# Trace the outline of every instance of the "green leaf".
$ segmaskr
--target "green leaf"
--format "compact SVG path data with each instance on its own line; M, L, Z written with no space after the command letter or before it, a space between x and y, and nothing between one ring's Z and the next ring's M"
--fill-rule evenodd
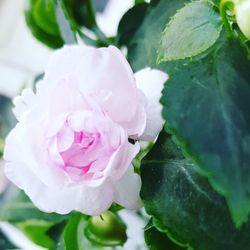
M220 16L213 8L213 6L210 2L204 1L196 1L188 4L177 12L177 13L171 20L167 25L162 35L161 40L160 46L158 52L158 63L162 61L168 61L182 59L195 56L205 51L214 44L219 37L222 28L222 24Z
M25 13L25 17L26 23L29 28L31 31L33 36L38 40L46 45L51 48L59 48L63 46L63 41L61 37L62 36L54 36L48 33L44 30L40 28L34 19L33 15L31 10L27 10Z
M159 137L154 147L144 160L142 167L142 187L141 194L147 213L153 216L153 221L158 230L167 234L168 238L175 242L175 243L188 249L207 250L237 250L235 249L245 250L249 250L250 240L249 234L250 226L250 220L239 229L236 228L233 222L227 205L223 197L218 194L210 185L205 177L200 176L195 170L194 165L181 157L178 148L174 149L174 145L171 141L167 143L170 139L163 131ZM172 145L171 153L166 149L168 144Z
M163 115L167 122L166 129L175 136L175 140L183 149L186 155L190 157L197 163L199 172L208 177L212 185L218 192L226 197L228 203L234 220L238 227L247 220L250 210L250 173L249 169L250 161L250 114L249 110L250 104L250 75L249 73L250 63L247 59L245 50L235 42L226 42L216 46L211 54L204 59L189 65L171 77L165 86L162 101L164 108Z
M168 0L170 1L163 0L158 1L151 1L150 6L148 7L142 23L135 32L132 38L127 42L128 50L128 59L135 72L136 71L149 66L153 67L157 67L161 68L164 64L158 65L156 64L157 52L161 38L161 35L166 25L170 20L177 10L183 7L185 2L186 3L190 1L186 0Z
M144 235L145 241L149 249L150 250L179 250L183 249L175 244L168 238L166 234L159 231L153 226L149 227L151 228L147 228L144 232Z
M58 22L60 32L63 39L66 44L75 44L76 42L76 38L72 27L73 23L71 23L71 20L62 0L56 0L56 10L57 24Z
M64 232L63 238L65 250L77 250L79 249L78 244L78 228L81 218L82 220L82 216L80 213L76 213L69 221L66 226ZM83 231L82 234L83 236Z
M20 192L19 194L1 206L0 213L0 219L4 221L7 221L11 223L17 223L29 220L42 220L50 222L53 222L54 224L59 223L67 219L69 216L65 215L65 216L53 213L45 213L37 209L32 203L29 199L24 193L25 192Z
M128 44L134 35L136 31L141 24L145 16L148 6L148 4L144 3L142 4L138 4L136 5L125 13L120 22L118 28L118 42L119 46Z
M60 37L60 32L57 24L55 12L55 5L54 0L32 0L31 7L32 15L34 19L34 20L39 27L50 35L58 37L59 35Z
M55 242L51 239L47 233L52 226L53 224L52 222L41 220L36 220L29 220L22 222L16 224L17 227L22 230L23 233L32 241L36 244L45 248L50 249L55 249Z

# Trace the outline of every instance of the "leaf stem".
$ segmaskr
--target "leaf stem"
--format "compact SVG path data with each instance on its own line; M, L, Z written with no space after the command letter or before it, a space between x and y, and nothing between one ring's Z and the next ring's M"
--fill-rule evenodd
M232 38L233 34L231 25L228 19L227 11L229 6L231 7L231 6L235 4L235 1L233 0L221 0L220 5L219 7L221 16L226 30L227 34L229 38Z
M86 0L86 4L89 20L91 24L92 28L92 29L102 44L110 45L111 44L111 40L108 38L106 36L101 30L98 25L96 21L95 14L95 12L92 4L92 0Z

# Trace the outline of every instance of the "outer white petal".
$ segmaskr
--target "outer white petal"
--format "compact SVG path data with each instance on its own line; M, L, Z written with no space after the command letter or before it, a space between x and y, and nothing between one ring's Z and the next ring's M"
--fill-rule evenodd
M53 54L45 70L45 74L43 84L45 89L49 92L49 88L54 88L57 83L63 79L68 78L73 78L75 82L77 82L79 89L82 94L89 95L96 99L104 111L109 114L113 121L120 123L129 121L133 118L136 111L137 91L134 76L131 68L127 61L120 51L116 47L112 46L97 49L89 46L78 46L66 46Z
M107 179L105 183L98 187L93 188L82 185L68 187L62 188L55 188L49 187L40 180L27 167L24 163L20 162L16 162L14 163L7 163L5 169L6 176L12 181L20 188L24 190L25 192L36 206L41 210L45 212L55 212L61 214L66 214L72 211L79 211L85 214L92 215L98 215L107 210L111 205L114 200L114 189L112 183Z
M15 106L15 107L13 110L14 113L17 119L20 121L25 114L33 108L36 103L36 97L32 90L28 88L23 90L21 95L14 98L13 102Z
M139 195L141 187L141 181L140 176L133 171L133 166L131 165L128 169L127 171L121 179L115 183L114 184L114 188L116 189L115 202L129 209L136 209L140 208L142 204L141 203L140 197Z
M137 86L145 95L147 100L146 109L146 113L147 117L146 126L144 133L138 138L141 140L150 141L154 141L159 133L163 125L164 121L161 114L162 108L160 102L161 92L164 86L164 82L168 79L168 75L161 71L155 69L145 68L135 73L135 75Z

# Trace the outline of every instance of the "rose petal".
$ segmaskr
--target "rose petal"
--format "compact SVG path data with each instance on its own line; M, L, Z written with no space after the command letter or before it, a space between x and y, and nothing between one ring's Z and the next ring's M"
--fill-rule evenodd
M113 46L106 48L101 48L97 49L86 46L67 46L60 50L59 50L53 54L49 63L45 71L45 80L46 84L51 86L60 80L66 77L71 76L75 77L83 94L91 95L97 99L104 111L108 113L112 119L117 122L124 122L129 121L134 115L136 111L137 93L136 85L132 70L125 58L118 49ZM108 94L101 95L100 92Z
M92 215L98 215L105 211L111 206L114 199L114 189L111 182L107 179L103 185L96 187L90 187L82 185L74 186L63 188L54 188L48 187L43 183L29 170L21 164L17 163L8 163L5 168L5 172L8 178L14 182L20 187L18 188L24 189L26 193L35 205L41 210L45 212L55 212L61 214L67 214L74 210L75 211L79 211L85 214ZM25 169L25 174L21 172Z
M141 207L142 205L139 194L140 193L141 185L141 180L139 175L135 173L134 172L132 164L127 170L120 180L114 183L114 188L116 189L115 202L122 206L123 206L129 209L137 209Z
M154 141L162 128L164 121L161 115L162 107L160 103L161 92L164 86L164 82L168 79L168 75L161 71L155 69L145 68L135 73L135 75L137 86L145 95L147 100L146 111L147 116L146 127L144 133L138 138L141 140L150 141Z
M32 90L28 88L23 90L21 95L16 97L13 101L15 107L13 110L13 112L18 120L20 121L25 113L31 109L33 108L36 103L36 97Z

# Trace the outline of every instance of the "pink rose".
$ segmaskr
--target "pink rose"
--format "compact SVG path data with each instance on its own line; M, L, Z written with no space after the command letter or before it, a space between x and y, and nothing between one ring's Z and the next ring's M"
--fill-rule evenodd
M24 190L37 207L44 211L65 214L75 210L91 215L98 215L108 209L113 202L117 203L129 209L136 209L140 204L139 193L141 185L140 177L133 170L131 163L133 159L139 151L139 142L130 143L128 138L148 140L154 140L162 127L161 108L159 102L160 94L163 84L167 78L166 74L157 70L145 69L134 75L127 61L118 49L112 46L98 49L85 46L67 46L53 54L45 70L44 79L38 83L36 94L30 89L23 90L22 95L14 99L14 112L19 122L7 137L4 154L6 175L20 188Z

